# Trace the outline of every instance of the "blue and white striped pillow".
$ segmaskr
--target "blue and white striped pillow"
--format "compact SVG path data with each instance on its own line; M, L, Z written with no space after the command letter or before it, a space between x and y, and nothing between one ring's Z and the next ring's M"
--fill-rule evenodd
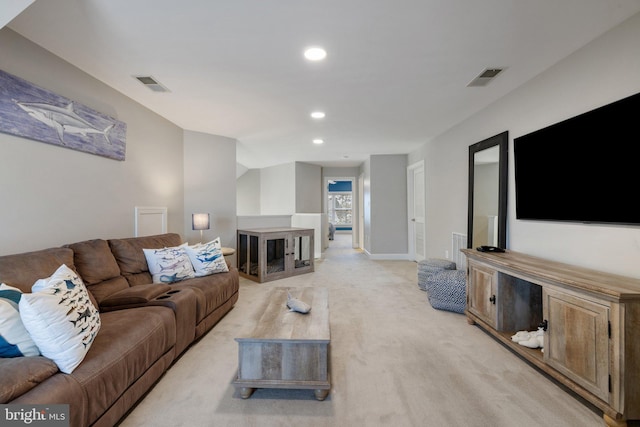
M0 286L0 357L5 358L27 356L38 356L40 353L28 332L24 326L20 316L18 305L23 293L18 289L2 283Z

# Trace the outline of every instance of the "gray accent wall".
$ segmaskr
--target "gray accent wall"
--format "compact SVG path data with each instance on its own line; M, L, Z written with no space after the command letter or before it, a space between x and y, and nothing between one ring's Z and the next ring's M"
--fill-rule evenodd
M296 208L295 213L322 213L322 168L321 166L300 162L295 162L295 204Z
M373 155L362 165L365 178L364 191L365 249L372 257L405 259L408 255L407 180L407 155Z

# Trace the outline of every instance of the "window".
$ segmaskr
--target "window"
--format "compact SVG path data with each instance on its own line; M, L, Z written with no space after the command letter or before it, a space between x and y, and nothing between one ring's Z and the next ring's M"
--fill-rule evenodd
M352 223L352 192L330 192L328 196L328 213L329 221L335 225L337 229L351 229Z

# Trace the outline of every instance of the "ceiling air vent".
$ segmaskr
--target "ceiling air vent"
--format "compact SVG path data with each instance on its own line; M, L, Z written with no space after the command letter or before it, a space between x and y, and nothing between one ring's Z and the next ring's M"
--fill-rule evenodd
M482 73L468 84L467 87L476 87L485 86L495 78L499 73L504 70L500 68L488 68L490 69L485 69Z
M150 76L133 76L135 78L151 90L155 92L171 92L167 88L160 83L154 78Z

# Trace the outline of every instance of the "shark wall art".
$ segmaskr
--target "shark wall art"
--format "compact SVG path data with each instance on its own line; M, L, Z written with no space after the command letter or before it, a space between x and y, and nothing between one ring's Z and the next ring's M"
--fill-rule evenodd
M119 160L125 160L126 138L126 124L122 122L37 86L25 80L0 70L0 132L5 133Z

